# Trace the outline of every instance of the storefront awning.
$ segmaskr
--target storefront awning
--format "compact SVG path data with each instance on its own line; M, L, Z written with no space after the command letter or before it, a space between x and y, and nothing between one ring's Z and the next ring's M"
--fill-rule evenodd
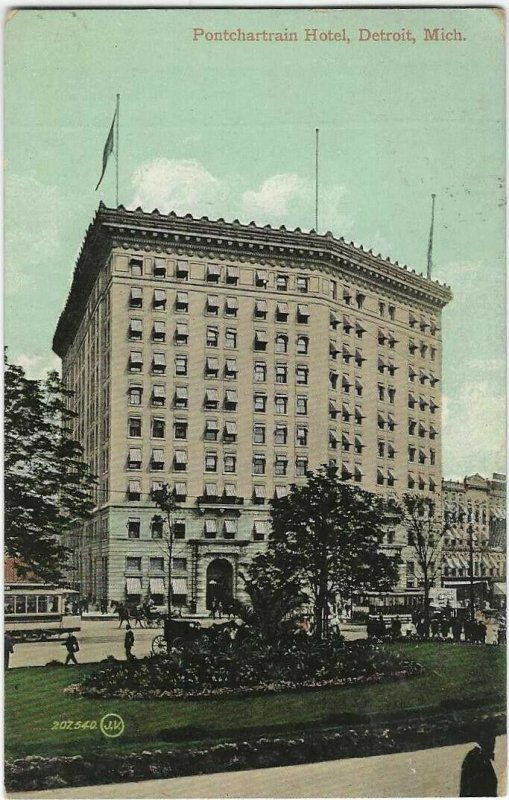
M126 578L126 595L141 595L141 578Z
M164 579L159 577L158 577L149 579L150 587L150 594L165 594Z
M503 595L505 596L507 592L507 588L506 583L502 582L494 582L493 585L493 593L496 595Z

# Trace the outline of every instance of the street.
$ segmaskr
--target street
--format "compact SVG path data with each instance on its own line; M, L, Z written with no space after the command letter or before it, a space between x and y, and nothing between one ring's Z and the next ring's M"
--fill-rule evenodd
M458 797L461 762L473 743L452 746L358 759L348 759L293 766L195 776L163 780L152 780L142 782L8 794L14 798L77 798L93 798L97 800L112 798L243 798L408 797ZM497 737L495 767L498 777L498 796L504 796L506 785L506 736Z

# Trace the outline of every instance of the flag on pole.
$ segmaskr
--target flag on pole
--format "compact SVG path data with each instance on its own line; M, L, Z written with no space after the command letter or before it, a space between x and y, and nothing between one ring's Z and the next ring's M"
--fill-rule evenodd
M99 187L103 179L110 154L113 152L114 144L114 128L117 115L117 111L116 109L113 119L108 135L104 148L103 155L103 161L102 172L98 183L96 187L96 192Z

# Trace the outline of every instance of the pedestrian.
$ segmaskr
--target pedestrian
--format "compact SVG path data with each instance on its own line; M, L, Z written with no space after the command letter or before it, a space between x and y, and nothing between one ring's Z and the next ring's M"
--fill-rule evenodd
M134 633L128 621L126 627L126 631L125 635L124 644L126 655L127 660L133 660L132 650L134 643Z
M455 643L459 643L461 640L462 629L463 627L461 619L459 617L455 617L452 622L451 627L452 631L453 639Z
M384 619L382 613L380 612L378 617L377 624L377 636L381 639L385 637L386 633L386 627Z
M492 762L494 758L495 742L495 734L488 729L478 734L478 745L467 753L462 764L461 771L460 791L459 796L472 797L496 797L498 780Z
M10 654L14 652L14 643L12 638L8 632L4 632L4 668L6 671L9 667Z
M440 624L440 630L441 636L443 639L447 639L449 635L450 626L450 622L448 618L447 617L443 617Z
M497 631L497 645L506 645L506 625L504 620L500 620Z
M376 634L376 619L373 615L369 614L367 621L367 638L370 639L374 638Z
M141 606L137 606L133 611L134 626L136 627L138 624L141 628L145 627L143 626L142 617L142 610Z
M401 634L402 624L398 615L391 621L391 634L393 639L396 640L400 638Z
M67 656L65 662L65 667L71 662L77 665L78 663L76 659L75 653L79 651L79 644L77 639L72 632L69 632L67 639L63 643L67 650Z
M486 644L487 629L487 625L482 621L480 621L478 631L479 629L479 640L481 644Z
M439 629L440 625L439 620L437 617L433 617L432 621L431 622L431 634L432 638L437 638L439 633Z
M124 621L126 622L126 628L129 623L129 612L127 606L120 604L117 610L119 617L119 624L118 628L121 628Z

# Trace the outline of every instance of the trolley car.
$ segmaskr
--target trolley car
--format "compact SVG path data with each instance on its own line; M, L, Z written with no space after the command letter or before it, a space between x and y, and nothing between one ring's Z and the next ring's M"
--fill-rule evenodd
M64 627L63 621L66 598L78 592L44 584L25 583L18 582L5 585L4 594L4 626L15 642L27 642L44 641L61 638L71 632L80 630L80 627Z

